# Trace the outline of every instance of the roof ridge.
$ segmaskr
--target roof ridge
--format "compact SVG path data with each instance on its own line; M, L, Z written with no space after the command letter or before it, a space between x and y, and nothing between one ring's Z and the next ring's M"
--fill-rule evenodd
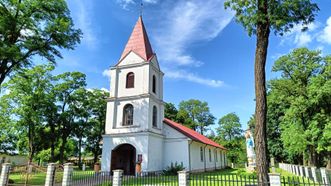
M196 141L209 145L226 150L226 148L210 139L194 130L187 127L179 123L173 121L167 118L164 118L164 122L171 127L180 132L186 136L190 138L195 141Z

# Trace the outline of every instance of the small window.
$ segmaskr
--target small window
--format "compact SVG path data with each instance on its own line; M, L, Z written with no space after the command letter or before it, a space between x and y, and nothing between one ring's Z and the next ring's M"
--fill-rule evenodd
M222 163L222 154L221 150L219 154L220 156L220 160Z
M152 89L153 93L157 94L156 93L156 78L154 74L153 76L152 85Z
M209 159L210 163L212 160L211 153L211 149L209 149Z
M153 114L152 123L153 127L157 127L157 110L156 106L153 106Z
M128 104L124 106L123 111L123 118L122 125L125 126L133 125L133 106L130 104Z
M202 163L203 161L203 147L200 147L200 157Z
M126 88L134 88L134 73L133 72L129 72L127 75L126 80Z

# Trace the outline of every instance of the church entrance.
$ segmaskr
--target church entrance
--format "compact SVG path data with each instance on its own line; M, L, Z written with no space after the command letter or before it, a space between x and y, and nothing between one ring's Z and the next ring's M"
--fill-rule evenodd
M116 147L116 148L112 150L111 163L111 172L114 170L119 169L123 170L125 175L135 175L135 171L136 155L136 151L135 147L129 144L123 144Z

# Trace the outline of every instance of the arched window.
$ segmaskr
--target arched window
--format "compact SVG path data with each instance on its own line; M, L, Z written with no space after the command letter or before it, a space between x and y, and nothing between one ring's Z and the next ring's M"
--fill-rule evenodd
M123 118L122 125L125 126L133 125L133 106L130 104L128 104L124 106L123 111Z
M200 157L202 163L203 161L203 147L200 147Z
M152 84L152 89L153 93L156 93L156 79L155 75L153 75Z
M126 80L126 88L134 88L134 73L133 72L129 72L127 75Z
M152 123L153 127L157 127L157 110L156 106L153 106L153 114Z

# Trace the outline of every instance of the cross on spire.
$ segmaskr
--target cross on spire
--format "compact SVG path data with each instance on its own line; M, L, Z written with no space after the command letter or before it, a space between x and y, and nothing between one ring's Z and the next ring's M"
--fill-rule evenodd
M143 0L141 0L140 7L140 16L142 16L143 10Z

